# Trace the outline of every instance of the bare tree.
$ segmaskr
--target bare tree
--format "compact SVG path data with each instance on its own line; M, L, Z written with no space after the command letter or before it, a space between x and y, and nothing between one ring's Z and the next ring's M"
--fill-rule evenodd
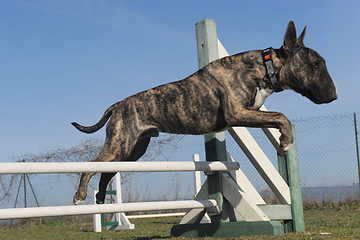
M88 162L95 158L100 152L103 145L102 141L95 138L89 138L84 140L80 143L74 146L68 147L56 147L45 152L41 152L37 154L25 154L21 156L13 158L13 161L20 162L24 161L27 162ZM149 146L147 151L141 159L146 161L158 159L169 160L172 153L176 150L176 146L183 137L183 135L165 134L161 134L158 138L154 138ZM21 175L0 175L0 184L1 188L0 197L0 202L7 202L12 199L13 187L18 185ZM66 174L75 187L77 185L80 174ZM130 181L134 175L130 173L122 173L122 179L123 183ZM164 153L165 147L167 151L167 157Z

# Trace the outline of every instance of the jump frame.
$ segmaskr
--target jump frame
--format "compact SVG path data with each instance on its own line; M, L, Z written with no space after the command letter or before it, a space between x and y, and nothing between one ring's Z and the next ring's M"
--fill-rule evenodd
M212 172L219 171L227 171L239 169L239 163L209 162L188 162L190 161L164 162L123 162L101 163L40 163L0 163L0 174L15 174L48 173L67 173L90 172L163 172L188 171L208 171ZM216 200L207 200L166 201L145 202L131 203L92 205L68 206L44 207L20 208L0 209L0 219L11 219L56 216L81 215L104 213L144 211L149 211L177 209L198 209L215 208L217 205Z
M116 213L112 213L111 220L105 220L105 214L93 214L94 228L94 232L102 232L102 228L104 227L108 230L116 230L131 229L135 229L135 225L130 222L131 219L144 218L160 218L167 217L182 216L186 215L186 212L181 211L177 212L170 213L142 214L135 214L127 215L123 212ZM123 203L122 198L122 185L121 176L119 172L113 177L109 186L109 190L105 191L107 195L112 195L113 203L119 204ZM194 181L194 196L197 195L201 188L201 176L200 171L193 171ZM200 223L210 223L211 221L208 215L205 215ZM199 154L193 154L193 162L199 162L200 158ZM96 202L96 195L99 191L95 189L93 194L94 200L94 205Z

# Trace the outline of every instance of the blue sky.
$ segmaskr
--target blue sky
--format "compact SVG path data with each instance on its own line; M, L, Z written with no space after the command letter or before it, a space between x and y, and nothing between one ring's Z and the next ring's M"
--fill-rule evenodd
M277 48L281 46L284 33L289 20L294 20L299 34L304 26L308 26L304 44L319 52L326 60L329 71L338 88L339 97L337 101L326 105L316 105L305 98L291 91L287 91L270 96L265 103L269 110L282 112L291 119L299 117L360 111L356 102L359 90L360 22L359 17L360 1L231 1L124 1L106 0L102 1L70 0L59 1L49 0L0 0L0 157L0 161L10 161L11 157L29 153L37 153L54 147L75 145L87 136L71 127L70 122L75 121L85 125L91 125L97 122L107 107L114 103L140 91L162 84L184 78L197 70L197 60L195 36L195 23L205 17L217 21L218 37L230 54L256 49L263 49L270 46ZM93 136L103 138L104 134L103 130Z

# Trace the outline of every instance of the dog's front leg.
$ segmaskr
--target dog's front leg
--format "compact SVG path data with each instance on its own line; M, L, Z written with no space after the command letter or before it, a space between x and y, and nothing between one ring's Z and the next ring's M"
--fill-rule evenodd
M241 109L236 114L232 114L228 121L229 126L233 127L234 126L252 127L271 128L278 128L281 134L280 139L280 145L279 154L284 155L290 148L293 142L292 126L290 122L282 113L276 112L266 112L257 110L253 110Z

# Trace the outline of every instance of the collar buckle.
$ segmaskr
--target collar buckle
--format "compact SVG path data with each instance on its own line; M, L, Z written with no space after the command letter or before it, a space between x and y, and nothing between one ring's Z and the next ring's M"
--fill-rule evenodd
M280 92L283 90L280 85L275 74L272 57L271 56L271 52L272 48L271 47L266 49L261 52L264 65L265 65L266 71L266 76L270 81L270 82L273 87L275 92Z

